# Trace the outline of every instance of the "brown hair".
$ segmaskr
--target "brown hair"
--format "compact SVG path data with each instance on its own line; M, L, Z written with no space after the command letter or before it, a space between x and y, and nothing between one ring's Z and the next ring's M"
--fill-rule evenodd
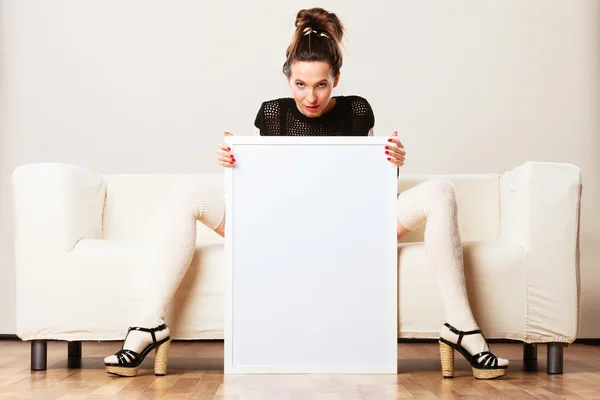
M298 61L327 61L331 66L333 76L337 75L342 65L343 58L340 46L344 32L344 28L336 14L328 12L322 8L313 8L309 9L302 9L297 14L295 24L296 30L290 44L287 49L286 54L286 60L283 66L283 73L289 78L291 74L290 68L293 62Z

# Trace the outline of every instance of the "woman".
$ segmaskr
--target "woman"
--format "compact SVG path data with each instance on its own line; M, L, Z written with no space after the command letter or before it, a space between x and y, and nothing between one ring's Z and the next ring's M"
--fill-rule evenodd
M295 22L296 30L287 51L283 71L291 88L293 97L267 101L262 104L255 120L255 134L262 135L331 136L365 136L373 134L374 116L368 101L358 96L332 96L332 91L339 83L342 58L340 47L344 29L337 16L320 8L299 11ZM425 244L428 260L443 299L446 321L440 332L440 350L444 377L452 377L454 350L458 350L471 363L475 378L489 379L505 375L508 365L508 360L496 358L491 352L474 319L468 302L463 270L463 257L457 219L457 206L453 186L446 180L429 180L399 194L397 203L398 215L398 238L426 223ZM190 264L194 252L196 235L196 219L224 237L225 207L223 193L201 185L177 186L171 193L163 241L157 255L150 291L151 296L135 327L130 328L121 351L105 359L107 372L124 376L135 376L139 365L151 350L156 349L155 374L165 375L170 338L168 328L162 320L167 305ZM382 151L382 156L398 167L403 166L406 153L395 131ZM237 159L223 143L217 151L218 162L225 167L234 167Z

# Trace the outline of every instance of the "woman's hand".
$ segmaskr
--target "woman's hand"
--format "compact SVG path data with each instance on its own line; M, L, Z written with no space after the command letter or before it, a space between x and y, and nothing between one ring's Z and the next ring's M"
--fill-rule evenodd
M230 149L226 143L222 143L217 150L217 160L219 164L225 167L232 167L235 163L235 157L231 154ZM224 132L224 136L232 136L232 134L228 132Z
M404 147L398 137L398 133L396 130L392 135L392 137L387 141L391 143L385 146L385 153L388 161L399 167L403 166L406 154Z

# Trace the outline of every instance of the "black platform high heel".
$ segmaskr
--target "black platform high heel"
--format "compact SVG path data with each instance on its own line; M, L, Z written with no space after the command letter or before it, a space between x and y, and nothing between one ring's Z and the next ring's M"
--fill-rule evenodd
M152 337L153 342L147 346L139 353L123 348L114 354L119 359L117 363L105 363L106 371L111 374L127 377L133 377L137 375L140 365L148 354L153 350L156 349L154 365L155 375L162 376L166 374L168 358L168 354L171 340L170 335L159 341L156 340L156 332L168 329L165 323L153 328L129 327L125 341L132 330L141 331L150 333Z
M507 371L508 366L499 366L497 357L489 351L485 351L472 355L461 345L464 335L470 335L479 334L485 337L480 330L466 331L460 331L447 323L443 324L450 329L450 331L458 335L458 340L456 344L449 341L443 338L439 339L440 349L440 355L442 367L442 371L444 378L452 378L454 375L454 350L460 352L470 364L472 368L474 377L478 379L494 379L505 375Z

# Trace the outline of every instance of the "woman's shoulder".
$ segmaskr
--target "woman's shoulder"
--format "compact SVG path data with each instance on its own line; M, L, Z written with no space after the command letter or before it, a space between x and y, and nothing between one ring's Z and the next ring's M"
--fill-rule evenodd
M338 98L347 103L347 104L353 115L357 116L372 115L373 111L371 106L367 99L359 95L348 95L344 96L339 96Z
M278 129L281 115L285 115L286 111L290 108L293 103L293 98L274 98L276 99L267 100L262 102L255 118L254 125L261 132L261 136L267 133Z
M263 101L261 104L259 111L265 113L274 112L278 113L279 111L288 107L293 102L293 98L287 97L281 97Z

